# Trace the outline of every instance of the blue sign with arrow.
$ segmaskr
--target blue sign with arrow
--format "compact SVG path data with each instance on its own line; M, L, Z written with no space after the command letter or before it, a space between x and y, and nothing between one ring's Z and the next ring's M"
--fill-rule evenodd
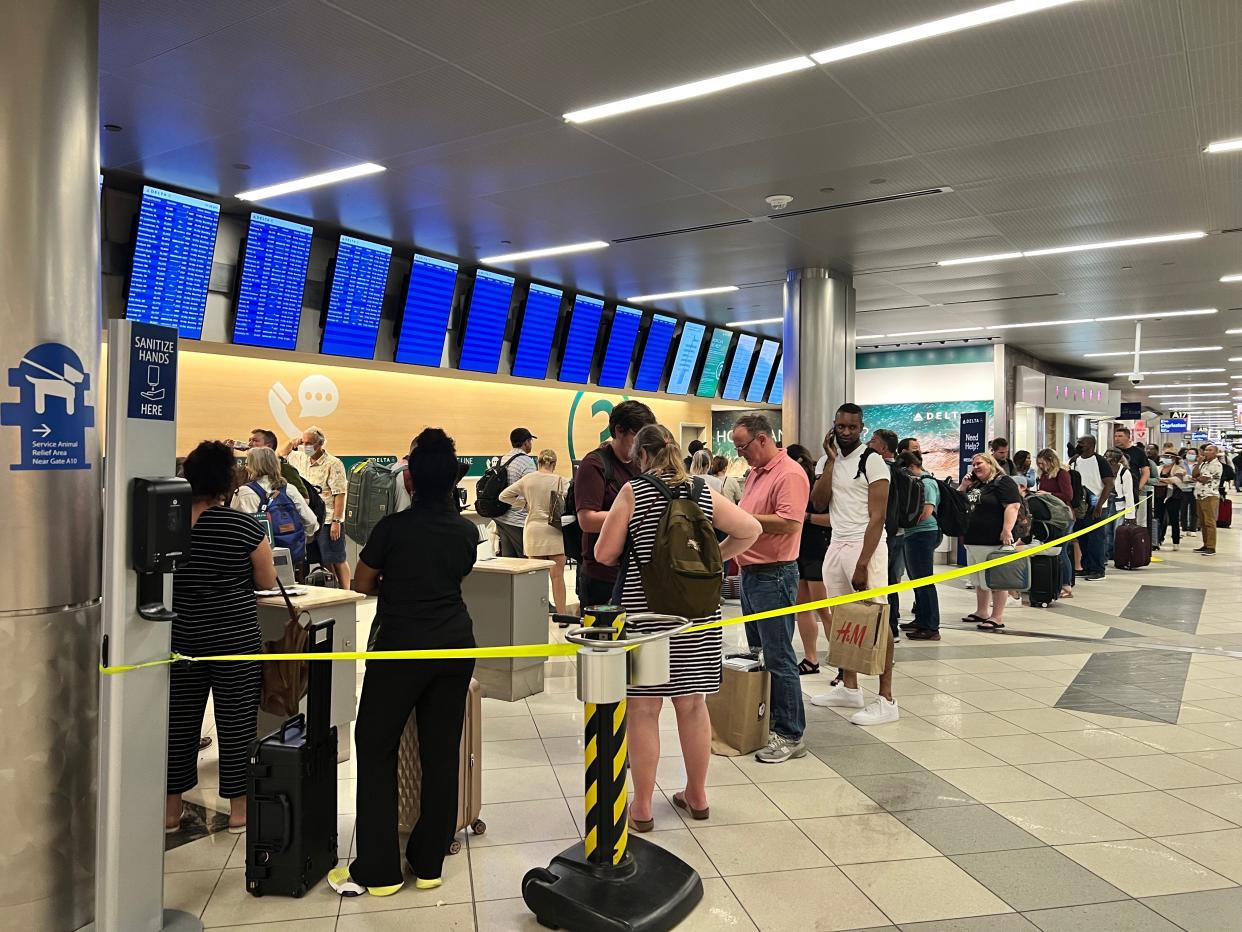
M91 378L80 358L72 349L60 343L50 342L35 346L22 355L16 365L8 370L8 385L18 390L18 401L0 404L0 424L21 429L20 462L9 464L10 470L69 470L90 468L85 435L86 430L95 426L95 408L87 402L87 394L91 387Z

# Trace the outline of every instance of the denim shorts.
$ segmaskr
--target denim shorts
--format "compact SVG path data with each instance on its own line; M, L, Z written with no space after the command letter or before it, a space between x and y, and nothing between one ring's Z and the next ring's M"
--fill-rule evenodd
M332 522L324 524L317 533L317 538L322 564L329 565L347 562L346 547L346 536L342 525L340 538L334 541L331 537Z

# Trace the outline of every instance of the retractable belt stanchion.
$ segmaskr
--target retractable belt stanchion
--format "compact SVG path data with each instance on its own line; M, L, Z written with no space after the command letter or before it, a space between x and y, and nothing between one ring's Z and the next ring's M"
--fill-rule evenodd
M565 640L580 646L577 655L578 698L584 703L586 832L584 840L553 858L548 867L529 870L522 882L523 898L542 926L586 932L653 932L672 929L687 916L702 897L702 881L692 867L663 848L628 833L626 685L661 685L670 679L670 637L691 626L687 619L664 615L634 615L633 620L672 622L668 630L630 639L625 636L625 613L614 605L586 609L585 625L567 630Z

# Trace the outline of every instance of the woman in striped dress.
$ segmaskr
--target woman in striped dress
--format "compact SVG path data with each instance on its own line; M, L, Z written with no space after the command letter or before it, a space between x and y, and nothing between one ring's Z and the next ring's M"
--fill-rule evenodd
M652 805L660 747L659 718L665 696L671 698L676 714L680 742L687 777L684 791L674 794L672 803L698 819L708 818L706 780L711 751L711 727L704 694L718 692L721 684L723 639L721 629L715 628L704 632L671 637L671 678L661 687L629 687L627 730L634 795L630 810L630 830L646 833L653 828ZM629 554L619 580L620 602L628 616L649 611L638 564L650 562L661 517L668 503L654 484L640 476L622 487L609 513L595 547L595 558L605 564L616 564L627 549ZM723 560L745 551L762 532L758 521L700 479L692 481L685 471L683 454L670 432L660 425L648 425L636 434L633 460L642 472L658 478L675 493L693 494L704 515L727 536L719 543ZM626 632L633 635L649 633L667 625L626 622ZM721 618L718 602L710 620Z

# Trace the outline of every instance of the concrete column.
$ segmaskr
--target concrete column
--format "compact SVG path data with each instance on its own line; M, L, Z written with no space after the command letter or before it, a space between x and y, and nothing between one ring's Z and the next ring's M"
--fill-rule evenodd
M7 813L0 853L0 929L70 930L91 921L93 909L101 516L101 478L94 408L99 398L99 246L97 0L0 0L0 238L0 477L0 512L4 519L4 557L0 562L0 795Z
M850 278L825 269L808 268L788 271L784 291L784 395L782 414L785 443L800 442L817 456L839 404L854 400L855 364L855 292Z

